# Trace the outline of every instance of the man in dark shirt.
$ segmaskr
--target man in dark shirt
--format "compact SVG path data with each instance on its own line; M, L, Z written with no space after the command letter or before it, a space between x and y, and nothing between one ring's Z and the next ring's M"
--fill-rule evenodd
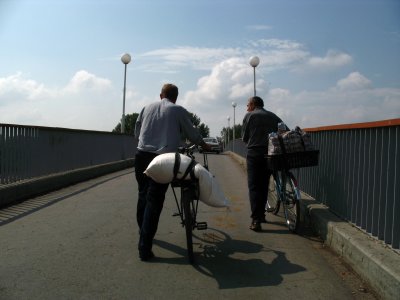
M279 123L283 121L273 113L264 109L264 101L259 97L255 96L248 99L247 109L248 113L243 117L242 138L247 145L247 155L246 159L247 163L248 185L251 210L251 215L252 221L249 229L256 231L261 231L261 223L266 223L265 214L265 207L268 195L269 180L272 172L268 170L265 155L268 149L268 135L272 132L277 132Z

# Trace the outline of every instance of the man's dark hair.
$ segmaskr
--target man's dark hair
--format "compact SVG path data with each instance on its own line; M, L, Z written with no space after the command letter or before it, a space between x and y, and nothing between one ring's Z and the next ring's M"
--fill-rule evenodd
M172 84L168 83L169 84L164 84L162 88L161 93L164 97L172 101L174 101L177 99L178 95L178 90L177 86L176 86Z
M255 107L259 107L262 108L264 107L264 103L262 99L263 98L257 97L259 96L255 96L251 98L251 102L253 103Z

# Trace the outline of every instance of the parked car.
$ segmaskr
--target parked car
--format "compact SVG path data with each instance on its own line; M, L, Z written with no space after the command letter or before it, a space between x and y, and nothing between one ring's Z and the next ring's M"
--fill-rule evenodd
M218 140L214 137L206 137L208 138L203 138L204 142L211 146L211 151L208 152L214 152L218 154L223 151L221 145ZM202 153L203 151L203 150L200 146L199 148L199 152Z

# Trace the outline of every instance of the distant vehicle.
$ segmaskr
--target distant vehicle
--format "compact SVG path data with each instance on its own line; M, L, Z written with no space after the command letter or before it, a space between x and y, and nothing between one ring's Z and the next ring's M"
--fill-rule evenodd
M206 137L208 138L203 138L204 142L211 146L211 151L208 152L214 152L218 154L223 151L221 145L215 137ZM200 146L199 148L199 152L202 153L203 151L203 150Z

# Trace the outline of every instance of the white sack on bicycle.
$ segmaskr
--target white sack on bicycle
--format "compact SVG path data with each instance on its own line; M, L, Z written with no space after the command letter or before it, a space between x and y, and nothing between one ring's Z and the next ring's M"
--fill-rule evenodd
M206 169L200 164L195 164L194 171L195 177L199 179L199 185L200 193L199 200L208 205L214 207L226 207L230 206L229 200L225 196L213 175Z
M166 153L157 156L153 159L147 168L144 173L158 183L164 184L169 183L173 180L174 176L174 172L173 171L175 163L175 153ZM180 154L180 161L179 170L177 176L178 179L182 178L192 159L186 155Z
M199 200L208 205L214 207L225 207L229 206L229 200L225 197L216 180L211 173L200 164L197 163L194 168L194 176L199 179L199 185L200 193ZM175 163L175 153L165 153L155 157L144 172L148 176L152 178L156 182L164 184L172 182L174 176L173 171ZM192 160L191 158L180 153L180 163L177 178L181 179ZM190 180L190 175L185 178Z

